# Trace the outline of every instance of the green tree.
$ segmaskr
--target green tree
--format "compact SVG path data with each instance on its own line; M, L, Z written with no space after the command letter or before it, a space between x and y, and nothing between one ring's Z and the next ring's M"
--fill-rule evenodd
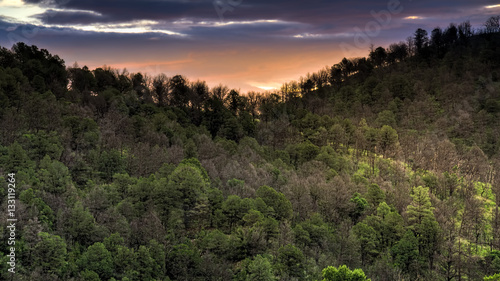
M412 202L407 208L407 212L410 228L415 234L419 243L419 254L428 261L429 269L433 269L434 255L438 248L438 242L439 226L435 218L432 205L430 201L429 193L429 189L420 186L413 189Z
M253 207L250 199L242 199L236 195L229 195L227 199L223 202L221 208L222 212L226 217L229 222L230 231L234 226L236 224L242 221L243 216Z
M305 264L304 266L305 257L302 251L298 248L290 244L280 248L278 252L277 263L276 267L279 271L282 278L286 279L290 277L294 278L293 277L301 279L305 276Z
M482 280L487 281L500 281L500 273L495 274L490 276L483 277L485 278Z
M137 276L140 274L136 271L137 269L136 258L136 254L134 250L125 246L116 246L116 253L112 252L114 264L114 269L118 277L127 276Z
M34 163L29 158L26 151L22 147L19 143L15 142L8 147L8 153L6 161L5 160L6 166L6 170L10 173L16 173L19 171L26 171L34 167Z
M89 245L95 238L95 231L96 229L95 220L91 213L86 209L85 210L81 202L77 202L74 207L65 218L63 222L64 224L64 230L68 238L81 244L82 245Z
M354 205L350 213L351 218L355 223L362 216L368 204L367 200L361 196L362 195L356 192L349 201Z
M380 242L380 251L388 247L392 247L404 234L404 221L400 214L396 210L392 210L385 202L381 202L378 207L375 215L371 215L364 220L364 222L372 227L377 231Z
M182 208L186 211L194 207L197 198L206 192L209 184L203 175L202 171L197 167L193 165L181 163L172 173L169 177L167 187L172 187L179 192L180 198L178 198L180 203L182 204Z
M104 280L108 280L111 276L113 272L113 259L110 252L106 248L103 243L97 242L89 247L76 262L81 270L88 270L97 273L100 278Z
M276 279L273 273L273 269L271 264L269 260L265 257L261 255L256 255L253 259L248 266L247 270L248 274L246 280L249 281L272 281L276 280Z
M319 154L320 150L317 146L308 141L301 143L287 146L285 150L290 156L290 160L291 159L293 164L297 167L303 164L304 163L312 160Z
M84 271L80 272L80 280L85 281L101 281L100 277L99 279L99 274L91 270L85 269Z
M124 172L125 164L120 152L117 150L113 149L108 151L102 151L98 158L97 167L97 171L99 171L99 175L101 179L105 180L107 182L111 182L114 175Z
M61 143L61 139L57 131L52 131L48 132L41 130L35 133L27 134L23 134L23 142L26 146L30 158L36 161L40 161L42 159L47 155L52 159L58 160L61 156L64 149Z
M400 268L401 268L404 273L410 274L416 274L416 270L418 270L419 251L418 250L419 244L417 239L412 231L408 230L405 234L402 239L393 246L391 250L394 260L394 264Z
M407 208L408 220L410 225L418 225L422 223L424 218L429 217L434 217L433 210L434 209L432 206L429 195L429 189L421 186L413 188L413 193L410 195L413 199L411 203Z
M337 268L333 266L329 266L322 271L323 279L322 281L371 281L371 279L368 279L362 269L358 269L350 270L345 264Z
M376 207L385 200L385 194L383 190L376 184L372 183L369 187L366 196L367 201L368 201L373 208Z
M50 227L52 226L55 217L52 209L46 204L44 200L35 195L35 191L31 188L24 190L20 193L19 198L21 202L32 208L38 212L37 216L40 222L45 223Z
M379 146L384 155L391 155L391 152L394 153L398 145L398 135L396 131L392 127L388 125L384 125L380 130L379 135L379 141L378 139Z
M40 185L42 190L52 193L56 194L60 194L66 191L66 190L71 184L71 180L69 171L67 167L62 163L56 160L52 160L47 154L41 161L39 166L38 177L40 181Z
M136 253L136 268L140 280L150 280L154 279L153 276L160 274L160 273L156 267L156 262L153 258L148 247L141 245L138 249Z
M149 252L153 260L152 266L153 272L152 277L158 279L163 278L164 275L165 277L166 269L165 271L166 257L165 246L155 240L150 240L148 244L148 246Z
M387 125L391 127L395 127L396 125L396 117L394 113L390 110L385 110L381 112L380 112L376 120L376 123L381 127L385 125Z
M373 228L365 223L361 222L357 224L351 229L356 237L360 247L361 255L361 260L362 266L369 262L379 254L378 250L379 246L378 244L380 240L378 236L379 235Z
M257 191L257 196L261 198L265 202L267 206L272 207L274 216L278 220L288 220L292 218L293 212L292 206L291 202L287 199L283 193L277 191L271 187L267 186L261 186Z
M419 244L419 254L429 262L429 269L433 269L434 255L438 247L438 242L439 226L433 212L434 208L432 206L429 195L429 189L420 186L413 189L413 193L411 196L413 199L412 203L407 207L408 220L410 224L410 229L412 229L417 237Z
M198 251L192 243L188 242L173 246L173 247L167 254L166 265L166 269L169 277L175 280L194 280L199 273L199 267L202 260Z
M78 151L84 150L85 151L89 149L94 148L97 144L99 137L98 125L93 119L87 118L82 118L78 116L69 116L64 119L64 125L69 131L70 144L72 149Z
M56 235L50 234L45 232L41 232L37 235L41 240L36 244L33 250L34 263L33 264L35 267L40 266L45 273L54 273L60 277L62 277L67 264L67 248L66 244L62 238Z

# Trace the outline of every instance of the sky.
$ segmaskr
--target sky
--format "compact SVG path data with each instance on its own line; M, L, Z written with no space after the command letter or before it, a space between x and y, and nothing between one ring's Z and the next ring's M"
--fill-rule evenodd
M191 81L204 80L212 87L221 83L240 92L270 90L280 87L284 83L337 63L344 57L349 58L367 56L371 45L387 47L391 43L403 41L418 28L424 28L429 32L436 27L446 28L450 23L460 23L469 19L473 27L478 28L491 16L500 14L500 0L308 0L77 0L0 0L0 46L11 48L13 44L20 41L46 49L64 59L67 66L71 66L76 62L80 67L87 65L91 70L104 65L121 70L125 68L131 73L140 72L153 76L163 72L170 77L181 73Z

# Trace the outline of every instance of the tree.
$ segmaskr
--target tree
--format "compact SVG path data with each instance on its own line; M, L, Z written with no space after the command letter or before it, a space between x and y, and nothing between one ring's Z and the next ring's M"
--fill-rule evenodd
M191 108L193 116L193 122L197 125L201 124L202 109L205 104L209 98L210 92L208 87L205 81L197 81L190 84L190 100Z
M168 104L169 86L169 78L164 74L160 74L154 78L152 83L153 89L154 94L159 106L164 106Z
M113 259L110 252L106 249L103 243L97 242L89 247L76 262L81 270L89 270L97 273L100 278L104 280L108 280L111 276L113 272Z
M229 229L232 230L234 225L242 220L243 217L252 207L251 201L247 198L243 199L236 195L229 195L227 199L223 202L221 208L222 212L227 218L229 222Z
M289 153L291 159L293 164L297 167L301 165L306 162L313 160L319 153L320 150L319 147L313 144L309 141L308 141L301 143L287 146L285 150Z
M292 206L291 202L287 199L283 193L279 192L272 188L268 186L261 186L257 191L257 196L261 198L265 202L267 206L271 207L273 209L274 217L278 220L288 220L292 218L293 212Z
M199 273L199 267L202 260L201 259L197 249L195 248L193 244L188 241L188 242L180 244L173 246L171 250L167 254L166 265L166 269L169 277L175 280L194 280Z
M426 47L427 47L428 41L428 35L427 31L420 28L419 28L415 31L414 36L414 42L416 49L417 54L422 54L422 50Z
M449 49L458 39L458 29L455 24L450 24L450 26L444 31L443 36L443 41L447 49L448 48Z
M133 74L131 79L132 85L133 90L136 92L137 97L138 97L143 100L147 100L151 97L148 96L149 94L148 88L146 84L146 77L144 76L140 73L135 73L137 74Z
M38 177L40 181L40 185L43 190L51 193L58 194L65 192L67 188L71 186L71 180L69 171L67 167L62 163L56 160L51 160L47 154L41 161L39 166Z
M415 274L418 269L418 260L419 254L418 247L418 243L417 239L412 231L408 230L400 241L395 244L391 249L392 254L394 258L395 265L402 269L404 273L406 273L410 275Z
M483 277L485 278L482 280L487 281L499 281L500 279L500 273L495 274L490 276Z
M486 31L486 33L495 33L500 31L500 16L493 16L489 18L488 19L484 24Z
M80 68L76 67L68 68L68 72L70 84L71 86L71 90L77 91L81 93L88 93L93 90L94 90L97 84L96 80L94 76L87 66Z
M388 156L389 155L393 155L398 145L398 135L395 129L388 125L384 125L380 130L378 143L384 155Z
M404 42L399 42L401 43L391 44L389 47L388 55L387 59L388 63L400 62L407 58L409 54L409 50L408 45Z
M376 210L376 214L367 217L362 221L365 223L376 231L377 242L379 246L378 251L381 252L387 248L391 247L401 238L404 233L404 229L403 227L404 223L403 219L399 213L395 210L391 209L385 202L381 202Z
M378 207L385 199L385 193L377 184L373 183L369 186L366 196L367 201L371 204L373 208Z
M352 211L351 209L350 215L353 221L353 222L357 222L364 212L368 204L367 200L361 196L362 195L356 192L349 201L354 205Z
M81 202L77 202L73 208L69 212L65 218L63 222L64 226L64 230L66 234L66 237L83 245L89 245L95 238L95 220L91 213L86 209L85 210Z
M5 162L6 163L5 168L10 173L16 173L19 171L26 171L26 172L30 169L34 168L34 162L30 160L27 153L23 148L18 142L15 142L7 148L7 158Z
M42 159L47 155L52 159L59 160L61 156L64 149L61 142L61 138L57 131L52 131L48 132L43 130L37 132L32 134L26 134L22 137L24 137L23 142L27 147L27 151L30 158L38 162Z
M381 127L385 125L392 126L390 127L395 127L396 125L396 117L393 111L389 110L384 110L379 113L376 120L376 123Z
M358 241L361 253L361 262L364 266L367 262L371 262L373 258L377 256L379 253L377 249L379 248L378 241L379 243L379 238L376 231L370 226L362 222L355 224L352 230Z
M106 182L110 182L115 174L118 174L124 172L124 160L119 151L115 149L112 149L108 151L97 152L99 154L96 165L97 170L101 179L102 179Z
M185 227L189 227L193 226L192 219L196 220L196 214L203 216L204 214L208 215L207 196L206 194L209 187L208 176L197 159L185 159L171 173L167 179L161 179L153 183L152 197L164 223L169 220L169 216L174 209L180 209L183 217L183 222ZM142 193L141 197L148 197L148 191ZM139 198L139 202L144 201Z
M152 280L153 276L157 276L161 273L158 272L158 268L153 268L159 266L153 258L148 247L141 245L138 249L136 253L136 266L140 280Z
M342 265L337 268L333 266L329 266L322 271L323 279L322 281L371 281L371 279L368 279L362 269L358 269L350 270L346 265Z
M189 101L189 85L187 79L181 75L176 75L170 79L169 84L169 88L171 89L170 94L170 105L175 106L177 106L183 108L187 106Z
M471 24L469 20L468 20L464 22L460 24L459 23L458 29L459 35L459 39L464 43L466 43L469 37L470 38L473 34L473 32Z
M29 81L33 81L35 76L43 77L45 83L48 89L58 97L62 97L66 91L68 81L66 68L63 60L56 55L52 55L45 49L38 49L38 47L33 45L29 46L22 42L18 42L11 48L17 65L12 65L9 67L14 67L18 66L22 71L23 75L27 77Z
M382 47L377 47L374 51L369 54L370 59L373 61L376 66L382 66L385 62L388 56L386 50Z
M272 281L276 280L276 279L273 273L273 269L271 264L269 260L265 257L261 255L256 255L253 259L248 266L247 273L246 281Z
M93 72L95 78L96 88L97 92L101 92L111 87L115 87L117 83L117 78L115 74L112 70L111 68L105 66L104 68L96 68Z
M282 277L283 278L287 279L287 277L295 277L300 279L304 277L305 273L305 267L304 263L305 259L303 252L298 248L290 244L280 248L278 252L277 263L277 267Z
M432 29L430 43L431 47L435 50L436 53L439 58L442 57L443 53L443 47L444 43L443 32L441 28L438 27L433 30Z
M82 118L78 116L69 116L64 119L64 125L69 131L70 144L72 149L78 152L82 150L87 150L92 148L96 146L99 138L99 134L98 127L97 123L92 119L88 118Z
M34 264L32 265L42 267L43 272L48 273L54 273L61 278L67 265L67 250L66 248L67 246L63 239L59 236L47 233L48 232L41 232L37 235L41 240L36 244L33 250Z
M439 226L435 218L432 205L430 201L429 193L429 189L421 186L414 188L413 193L411 196L413 200L411 204L407 207L407 214L410 228L418 239L419 251L420 256L426 259L429 265L429 269L432 270L433 268L434 255L438 247L438 242Z

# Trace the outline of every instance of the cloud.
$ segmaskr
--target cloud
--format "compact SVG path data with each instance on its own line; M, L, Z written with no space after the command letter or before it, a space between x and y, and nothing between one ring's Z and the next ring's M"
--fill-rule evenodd
M105 19L102 14L89 10L75 10L53 9L49 9L42 13L33 16L45 24L89 24L99 22L101 22Z
M45 0L3 0L0 4L0 45L10 47L15 41L25 41L60 55L71 65L75 61L92 68L105 64L133 68L132 71L163 72L169 74L184 74L193 79L205 79L211 83L226 83L233 87L263 88L274 87L284 81L295 79L302 74L336 63L344 56L351 56L340 51L339 45L345 43L356 46L354 39L359 30L364 31L368 23L377 21L372 14L388 10L388 2L397 0L308 0L220 0L219 5L214 5L214 0ZM476 28L492 13L497 13L497 8L485 8L496 5L498 1L486 0L420 0L416 1L400 0L401 13L393 14L377 35L369 38L368 45L356 48L354 56L367 55L369 44L385 46L391 43L403 40L420 27L428 30L440 25L445 27L451 22L459 23L469 19Z

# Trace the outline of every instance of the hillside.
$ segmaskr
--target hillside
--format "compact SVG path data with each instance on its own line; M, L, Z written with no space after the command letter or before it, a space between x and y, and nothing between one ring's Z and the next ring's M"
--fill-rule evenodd
M470 24L465 23L427 34L419 28L409 41L372 49L367 58L345 59L333 66L288 83L274 93L239 93L222 85L210 89L204 81L190 81L182 75L153 77L104 67L92 70L76 65L67 67L62 59L48 51L21 43L0 50L0 174L5 192L0 193L1 211L0 280L344 280L348 274L359 280L498 280L500 273L500 112L500 33L496 30L471 31ZM10 219L16 218L14 231Z

